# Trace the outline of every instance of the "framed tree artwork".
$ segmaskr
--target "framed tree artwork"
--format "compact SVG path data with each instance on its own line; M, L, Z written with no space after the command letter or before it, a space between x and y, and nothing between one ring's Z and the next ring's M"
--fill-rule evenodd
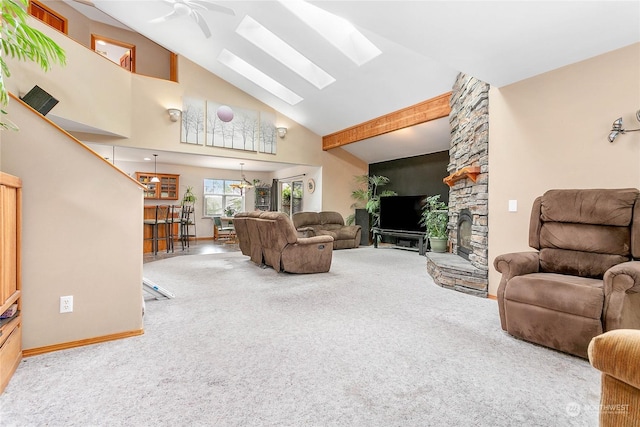
M265 112L261 112L260 117L260 134L259 151L265 153L272 154L276 154L277 144L277 132L275 123L276 119L276 114Z
M192 98L184 98L183 101L182 120L181 125L181 142L184 143L201 145L204 143L206 134L205 131L205 101L203 100Z
M232 106L233 117L230 121L226 121L221 120L218 110L223 105L212 101L207 101L206 128L206 139L205 146L228 148L247 151L256 151L256 143L258 132L258 113L255 111Z

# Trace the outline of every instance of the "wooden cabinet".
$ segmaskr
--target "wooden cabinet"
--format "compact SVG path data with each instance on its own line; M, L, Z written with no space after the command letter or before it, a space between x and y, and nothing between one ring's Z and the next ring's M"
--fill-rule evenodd
M266 211L270 211L271 197L271 186L255 186L255 210Z
M156 174L148 172L136 172L136 179L147 187L147 189L144 193L144 198L147 199L170 200L178 200L179 196L179 175L171 174ZM155 176L159 177L160 182L155 183L150 181Z
M0 172L0 315L16 312L11 316L0 320L0 393L4 390L10 379L20 363L22 356L21 314L21 232L22 186L19 178Z

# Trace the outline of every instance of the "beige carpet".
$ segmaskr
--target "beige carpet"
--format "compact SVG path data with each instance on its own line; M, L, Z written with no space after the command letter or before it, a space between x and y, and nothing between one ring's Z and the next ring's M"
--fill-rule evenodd
M584 360L517 340L500 330L496 302L438 288L426 274L425 258L411 252L386 248L335 251L331 272L313 275L291 275L260 268L239 253L183 256L145 264L144 276L177 294L175 300L147 301L143 336L29 358L21 365L0 400L1 426L358 426L597 426L600 375Z

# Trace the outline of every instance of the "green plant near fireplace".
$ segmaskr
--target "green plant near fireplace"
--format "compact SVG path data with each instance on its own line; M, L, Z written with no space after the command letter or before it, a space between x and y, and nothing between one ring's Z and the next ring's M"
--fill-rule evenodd
M365 209L369 214L371 218L371 227L377 227L379 225L380 199L382 197L398 195L395 191L389 190L383 190L378 194L379 188L389 183L390 179L385 176L371 175L359 175L354 177L355 181L361 187L352 192L352 197L355 201L350 207L357 209ZM354 223L356 214L348 215L346 222L350 225Z
M422 210L420 225L425 226L430 245L432 251L442 253L446 252L448 243L448 208L447 204L440 200L440 195L428 196Z

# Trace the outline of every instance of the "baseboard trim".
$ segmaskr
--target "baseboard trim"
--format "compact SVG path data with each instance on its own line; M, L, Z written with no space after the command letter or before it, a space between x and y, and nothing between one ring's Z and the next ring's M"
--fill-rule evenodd
M496 295L488 294L487 298L494 300L497 300L497 296Z
M110 341L127 338L144 334L144 329L129 331L97 337L74 341L24 350L22 353L23 357L29 357L43 354L51 352L63 350Z

